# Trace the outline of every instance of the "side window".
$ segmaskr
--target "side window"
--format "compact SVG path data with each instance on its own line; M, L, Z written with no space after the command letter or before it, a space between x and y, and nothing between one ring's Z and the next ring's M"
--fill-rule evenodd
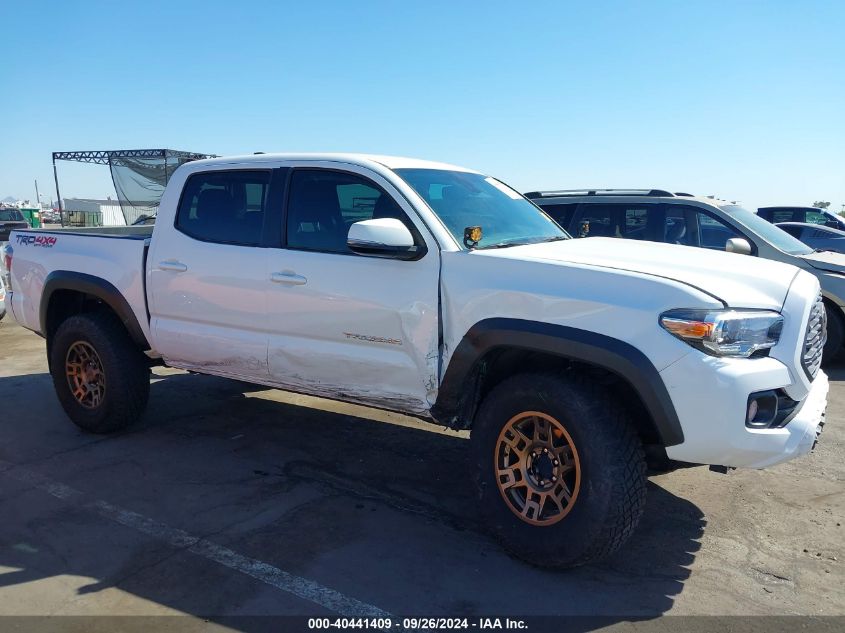
M669 204L666 208L664 235L664 242L674 244L692 246L699 246L695 239L696 235L695 227L689 225L688 220L690 214L687 211L688 207Z
M381 218L396 218L404 222L412 232L416 233L410 222L393 198L371 181L355 174L319 169L295 169L291 179L287 213L287 244L289 248L337 253L353 253L347 247L347 237L350 225L358 221Z
M803 222L804 218L800 214L796 214L800 217L795 217L796 213L791 210L779 210L771 213L771 222L776 224L778 223L795 221L799 222Z
M799 226L789 225L787 226L780 226L780 228L788 233L794 237L800 240L802 236L803 227Z
M541 208L560 225L565 229L569 230L575 211L577 207L577 203L571 203L567 204L554 204L542 205ZM577 228L573 231L577 234Z
M583 236L584 230L588 229L586 236L600 236L653 241L659 241L662 237L659 233L659 226L661 222L661 213L659 205L647 204L641 205L618 203L620 204L583 204L580 213L579 225L573 228L573 233Z
M190 177L185 185L176 218L176 229L199 240L222 243L255 246L260 245L270 179L270 171L216 171L196 174Z
M645 205L641 207L636 207L628 206L624 207L624 237L629 239L650 240L653 238L653 233L650 229L655 220L658 209L653 205Z
M819 212L813 211L806 211L806 217L805 222L814 224L818 224L822 225L826 224L829 218L824 214Z
M716 250L724 250L728 240L737 237L743 237L740 233L720 220L700 210L695 210L695 216L697 219L701 247Z
M596 204L584 204L581 208L578 227L573 231L580 237L621 237L621 232L619 228L620 220L620 210L616 205Z

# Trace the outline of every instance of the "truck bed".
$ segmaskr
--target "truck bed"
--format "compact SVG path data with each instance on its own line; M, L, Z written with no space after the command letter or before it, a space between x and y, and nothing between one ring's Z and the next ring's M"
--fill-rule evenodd
M11 273L11 301L7 296L7 308L11 307L16 320L28 329L43 334L41 303L43 294L50 291L50 279L59 277L84 280L87 276L102 279L127 301L145 337L149 340L149 321L147 315L145 272L146 254L154 226L14 230L8 242L13 250L13 261Z

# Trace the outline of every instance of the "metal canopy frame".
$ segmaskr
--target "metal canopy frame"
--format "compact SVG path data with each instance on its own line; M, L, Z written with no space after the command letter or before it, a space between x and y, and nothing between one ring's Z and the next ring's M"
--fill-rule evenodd
M53 162L61 160L107 165L112 159L131 158L165 158L169 157L182 158L189 160L197 160L216 157L214 155L165 149L135 149L131 150L78 151L52 153Z
M209 158L215 158L217 155L166 149L132 149L128 150L71 151L65 152L52 152L53 169L61 223L64 227L64 210L59 188L59 183L56 164L57 161L70 161L102 165L110 165L113 160L139 158L164 158L162 159L173 158L183 159L187 162Z

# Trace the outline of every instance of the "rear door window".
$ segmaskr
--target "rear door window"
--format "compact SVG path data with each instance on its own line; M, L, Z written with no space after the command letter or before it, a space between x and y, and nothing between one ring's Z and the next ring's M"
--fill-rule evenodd
M653 241L661 241L663 237L661 230L663 219L661 205L657 204L629 204L625 203L603 204L593 204L583 203L578 214L577 226L572 227L572 232L580 237L600 236Z
M616 205L602 204L583 204L579 214L579 225L575 230L578 237L621 237L620 224L621 210Z
M695 215L689 212L689 207L669 204L666 207L664 233L664 242L672 244L691 246L699 246L697 238L697 230L695 224Z
M784 222L804 222L805 220L803 212L790 210L777 210L770 213L770 218L765 218L776 224Z
M186 183L177 213L176 228L186 235L203 241L251 246L260 246L270 182L270 171L213 171L192 175Z

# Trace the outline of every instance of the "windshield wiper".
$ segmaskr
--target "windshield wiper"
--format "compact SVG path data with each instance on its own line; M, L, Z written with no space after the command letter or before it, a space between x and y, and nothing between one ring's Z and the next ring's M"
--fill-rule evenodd
M504 241L496 243L477 247L475 250L493 249L504 248L514 246L524 245L529 242L517 241Z
M494 249L535 244L552 242L570 239L569 237L563 236L556 236L537 240L520 240L504 241L492 244L477 247L476 250L489 249Z

